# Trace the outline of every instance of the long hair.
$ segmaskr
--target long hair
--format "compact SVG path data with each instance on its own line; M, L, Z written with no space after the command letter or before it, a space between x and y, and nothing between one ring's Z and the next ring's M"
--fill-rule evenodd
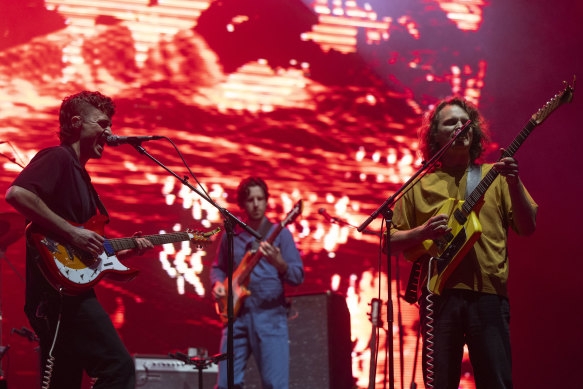
M250 187L259 186L263 190L266 200L268 199L269 195L268 191L267 186L264 180L259 177L250 176L242 180L237 189L237 202L241 209L244 209L244 205L246 200L249 195L250 190L249 189Z
M94 107L106 114L111 119L115 112L115 105L112 99L98 92L84 91L68 96L64 99L61 105L59 115L60 128L59 137L61 143L69 143L74 141L76 132L71 120L75 116L82 115L87 107L90 106Z
M462 108L469 116L473 133L473 139L470 148L470 160L473 164L483 153L489 140L487 125L476 106L469 102L459 97L450 97L439 102L432 110L427 113L419 130L419 134L420 150L425 160L429 159L440 149L435 139L435 135L439 121L439 114L444 107L451 105L456 105Z

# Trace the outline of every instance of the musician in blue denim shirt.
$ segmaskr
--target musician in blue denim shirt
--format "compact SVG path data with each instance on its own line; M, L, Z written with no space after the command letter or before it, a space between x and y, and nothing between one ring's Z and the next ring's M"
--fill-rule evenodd
M260 242L237 226L235 230L234 245L234 266L237 267L247 252L251 250L260 250L263 256L252 271L248 287L251 293L244 301L234 323L234 388L241 388L243 384L245 367L251 353L255 357L262 380L263 388L287 389L289 385L289 347L287 319L283 286L284 282L296 286L303 282L304 274L302 261L290 231L284 227L272 244L265 241ZM264 181L257 177L249 177L242 181L237 190L238 204L245 211L248 225L265 237L274 227L265 216L268 196L268 190ZM211 281L213 285L213 295L216 300L225 296L224 282L227 276L227 239L225 234L221 241L220 248L211 272ZM219 365L218 389L227 389L227 361L222 361ZM221 352L226 352L226 327L222 335Z

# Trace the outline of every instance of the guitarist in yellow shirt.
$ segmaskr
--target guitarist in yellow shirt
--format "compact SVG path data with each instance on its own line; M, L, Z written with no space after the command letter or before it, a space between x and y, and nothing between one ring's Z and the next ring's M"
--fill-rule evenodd
M391 231L391 247L394 254L403 251L408 259L416 260L424 241L447 239L452 233L451 207L445 206L464 199L475 190L467 190L468 174L474 188L493 168L498 174L487 187L474 211L482 232L474 235L477 239L460 257L457 264L442 281L441 289L429 293L424 280L420 286L420 311L424 342L423 364L426 387L458 389L464 344L468 346L477 389L512 388L509 322L510 317L507 290L508 264L507 239L509 226L519 235L530 235L535 231L537 207L520 180L518 161L511 157L501 158L497 163L480 165L476 161L480 156L488 139L484 122L477 108L460 98L451 98L442 101L426 116L420 132L420 143L424 158L429 159L452 138L454 132L470 119L471 126L466 133L459 137L441 160L441 165L421 179L396 205L393 220L394 227ZM426 279L428 266L434 272L436 267L428 265L430 254L425 256L421 279Z

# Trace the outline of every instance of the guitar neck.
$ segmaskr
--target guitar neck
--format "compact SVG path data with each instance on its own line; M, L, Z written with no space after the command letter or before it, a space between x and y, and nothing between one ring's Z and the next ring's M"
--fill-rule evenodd
M468 215L478 203L495 179L500 174L496 169L491 169L467 198L461 208L464 214ZM504 152L500 159L513 156L524 142L536 126L538 124L532 119L531 119Z
M141 238L144 238L151 242L154 245L162 245L162 244L178 242L189 240L194 236L186 232L175 232L177 233L172 233L153 235L142 236ZM114 239L109 239L114 250L116 252L123 250L128 249L136 248L135 238L118 238Z
M259 261L263 255L258 248L257 251L252 254L247 263L247 265L244 269L241 274L240 280L243 281L249 277L255 266ZM284 227L284 223L278 223L276 227L265 241L272 244Z

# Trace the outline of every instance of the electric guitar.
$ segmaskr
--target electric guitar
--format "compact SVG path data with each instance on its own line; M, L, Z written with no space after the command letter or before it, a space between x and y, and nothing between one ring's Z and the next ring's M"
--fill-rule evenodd
M45 278L56 290L60 290L67 295L74 295L79 294L92 288L104 277L117 280L130 280L137 275L138 270L127 267L118 260L115 253L122 250L135 248L136 244L133 238L106 239L104 243L105 251L96 258L85 251L72 245L61 243L30 223L26 228L27 238L31 240L40 253L39 267ZM202 233L198 231L191 231L154 235L142 236L154 245L158 245L189 240L200 246L208 244L211 236L219 232L220 227L213 231ZM83 225L69 223L77 227L88 229L104 236L104 226L107 221L107 217L98 213Z
M449 233L438 239L424 241L421 245L404 253L407 258L414 258L426 253L432 257L429 284L429 288L432 293L440 295L443 290L445 283L464 257L480 237L482 229L477 215L483 203L483 196L499 173L495 169L491 169L472 192L465 201L449 198L435 214L449 214L448 226L452 229ZM563 104L571 102L573 96L574 88L565 82L566 88L556 95L532 116L526 125L504 152L500 158L512 157L536 126L541 124L554 110ZM414 286L408 286L406 290L411 290ZM413 271L418 271L418 268L414 267Z
M233 273L232 282L233 294L233 317L236 317L244 301L251 293L247 287L249 283L251 274L254 268L263 256L258 248L256 251L247 251L241 262ZM296 203L292 209L287 215L284 220L277 224L266 240L268 243L272 244L284 227L291 223L302 213L303 205L302 199ZM221 298L217 299L215 305L216 311L224 325L228 323L227 309L228 297L228 285L225 280L223 283L225 290L225 295Z

